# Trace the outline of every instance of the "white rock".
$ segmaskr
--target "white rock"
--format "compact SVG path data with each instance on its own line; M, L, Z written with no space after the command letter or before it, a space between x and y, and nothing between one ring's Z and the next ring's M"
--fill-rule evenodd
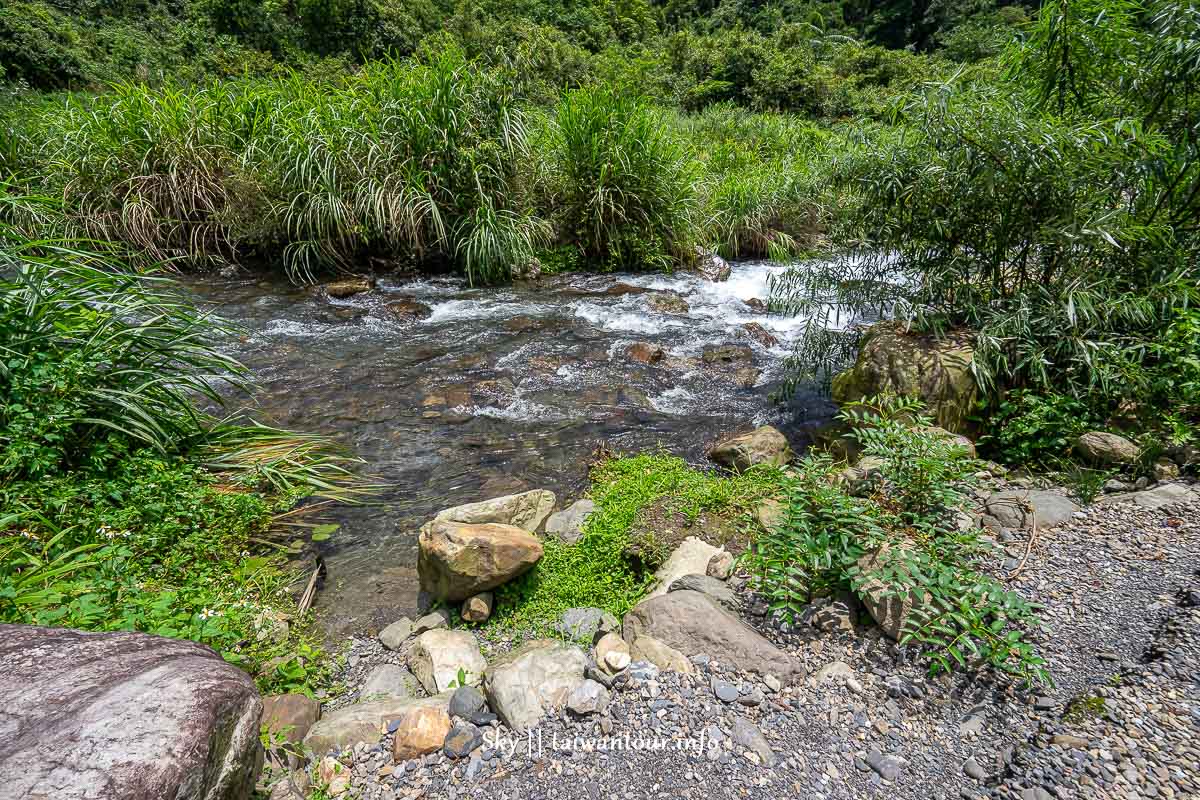
M721 550L695 537L687 537L672 553L664 564L656 571L654 589L648 594L647 599L666 594L674 581L686 575L706 575L709 563Z
M458 685L461 672L465 678L464 685L479 685L487 666L474 636L469 631L436 629L421 634L415 642L409 658L410 666L423 687L431 694L437 694L451 688L451 683Z
M582 649L553 640L534 640L501 657L488 668L484 683L484 690L492 709L517 733L523 733L537 724L545 715L562 707L572 692L585 680L584 675L588 660Z

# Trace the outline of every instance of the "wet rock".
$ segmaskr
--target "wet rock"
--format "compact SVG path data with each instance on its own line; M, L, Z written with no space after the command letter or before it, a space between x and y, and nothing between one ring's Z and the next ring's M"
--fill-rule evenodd
M440 709L444 714L450 698L448 694L434 697L413 699L393 698L357 703L324 713L321 718L309 731L304 740L305 746L314 753L325 753L333 750L342 751L360 744L372 746L380 742L386 731L414 709L427 708Z
M1031 490L1009 490L992 494L985 502L985 511L999 521L1003 527L1016 530L1027 530L1033 527L1035 520L1039 529L1057 526L1069 521L1074 513L1079 511L1079 506L1062 495L1047 491Z
M392 319L402 322L408 322L425 319L432 315L432 308L411 298L407 298L387 303L384 307L385 311Z
M636 661L643 661L653 664L661 670L689 674L693 674L696 670L691 661L682 653L649 635L641 635L630 646L630 655Z
M763 426L751 432L730 437L721 441L710 450L709 456L713 461L735 471L743 471L755 465L783 466L791 460L792 453L786 438L776 429L770 426Z
M332 298L343 299L354 295L371 291L374 287L371 279L359 277L353 277L325 283L322 288L326 295Z
M648 301L651 308L661 313L680 315L685 315L689 313L690 309L689 305L681 296L673 292L657 291L649 294Z
M630 649L625 640L617 632L611 632L606 634L598 640L595 647L596 663L605 671L611 674L617 673L625 669L632 661Z
M1140 455L1140 447L1121 435L1105 432L1093 431L1081 435L1075 443L1075 451L1081 458L1095 463L1119 465L1135 463Z
M473 596L465 600L460 610L460 614L463 620L468 622L479 623L486 621L491 615L494 602L494 595L490 590Z
M263 707L251 678L202 644L138 633L86 633L70 629L0 624L0 760L0 795L15 798L158 800L244 800L250 796L263 759L258 729Z
M754 753L766 767L773 767L777 763L778 757L758 727L748 719L739 715L734 715L730 732L730 737L734 743Z
M405 617L390 624L380 632L379 638L384 647L390 650L399 650L402 645L414 632L412 620Z
M779 340L759 323L753 322L742 325L743 329L750 338L762 346L769 349L778 346Z
M457 760L468 756L483 744L483 735L479 728L470 722L455 724L446 736L442 746L443 753L449 758Z
M526 492L498 497L479 502L466 504L443 510L437 514L434 521L448 521L475 525L492 523L513 526L532 533L538 531L542 524L552 511L556 501L555 495L547 490L535 490Z
M696 247L696 259L692 266L694 270L710 281L721 282L728 280L731 274L731 267L722 257L711 251L698 247Z
M635 641L642 636L650 636L689 657L705 654L723 663L734 664L741 670L773 675L788 683L803 672L802 665L704 594L693 591L676 591L642 601L626 615L624 622L625 639Z
M645 364L655 364L660 362L664 359L666 354L664 349L660 346L649 343L641 342L637 342L626 347L624 352L627 358L633 361Z
M738 597L729 585L724 581L710 577L705 574L689 574L680 577L673 581L669 587L668 591L697 591L702 593L732 610L736 610L740 604Z
M566 705L568 710L577 716L584 717L604 712L610 701L610 695L609 690L594 680L586 679L569 694Z
M451 729L451 721L445 709L437 707L418 707L410 710L401 716L394 732L393 749L393 758L397 763L416 758L441 749Z
M745 366L734 371L732 378L734 383L741 388L751 388L756 385L762 373L761 369L751 366Z
M724 345L709 345L705 347L701 358L704 364L720 366L724 366L743 364L748 364L753 361L753 351L748 346L732 344Z
M975 352L966 336L947 336L943 338L906 333L901 325L885 322L873 326L863 338L854 367L834 377L831 387L831 398L840 405L856 402L868 396L887 394L920 398L926 405L938 426L959 434L968 429L968 417L973 413L978 391L971 369Z
M553 536L569 544L577 542L583 536L583 529L587 520L595 510L595 503L589 499L580 499L562 511L553 514L546 520L545 533L549 536Z
M393 664L381 664L371 671L359 692L359 700L368 701L389 698L407 699L421 696L420 683L414 675L403 667Z
M705 574L710 577L723 581L728 579L732 573L735 563L735 559L732 554L724 550L720 550L710 558L709 562L706 568Z
M421 527L419 538L418 572L421 589L435 600L457 603L481 592L493 589L526 572L543 556L543 549L539 539L527 531L509 524L471 524L446 520L436 520Z
M744 301L747 306L752 310L759 313L767 313L769 309L767 302L760 298L754 297L756 298L750 298Z
M556 626L559 632L569 639L590 643L596 641L598 635L618 630L621 623L611 614L601 609L592 607L578 607L569 609L562 614Z
M609 287L605 290L604 294L611 296L621 296L647 294L650 290L644 287L637 286L622 282L618 282Z
M467 630L439 630L425 631L418 637L409 656L409 664L422 686L432 695L451 689L451 684L479 685L487 666L474 636Z
M674 582L685 575L705 575L710 560L721 551L696 537L688 537L677 547L655 573L655 585L648 597L660 596L667 593Z
M484 683L484 691L493 710L517 733L523 733L538 723L544 715L562 707L571 693L583 681L588 659L581 649L552 640L534 640L497 659L488 670Z

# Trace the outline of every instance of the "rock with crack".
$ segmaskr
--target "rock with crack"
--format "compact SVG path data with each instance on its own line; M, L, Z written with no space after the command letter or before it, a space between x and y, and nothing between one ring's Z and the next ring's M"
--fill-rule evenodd
M309 731L304 740L305 746L318 755L332 751L343 751L361 743L370 746L378 744L387 732L412 709L429 707L438 708L445 712L448 706L451 694L445 693L439 696L424 698L392 698L352 704L326 713Z
M723 581L704 574L688 574L680 577L673 581L668 590L669 592L688 590L701 592L730 609L735 611L740 605L739 598L729 584Z
M421 527L419 537L418 572L421 588L431 599L452 603L459 603L474 595L496 588L529 570L543 555L542 544L536 536L516 526L492 523L478 524L436 520Z
M571 693L583 682L588 660L584 650L552 640L534 640L499 658L489 667L484 682L484 691L493 710L517 733L523 733L533 727L546 715L563 707Z
M721 550L696 537L688 537L677 547L655 573L654 587L648 596L655 597L668 593L673 582L687 575L706 575L709 563Z
M995 518L1003 527L1016 530L1029 530L1036 524L1039 530L1060 525L1072 519L1072 515L1079 510L1079 506L1064 496L1050 491L1032 490L1008 490L992 494L985 502L985 512Z
M582 537L584 525L596 508L595 503L589 499L580 499L562 511L552 514L546 522L545 530L546 536L553 536L568 544L574 544Z
M736 665L739 670L773 675L788 684L804 674L803 665L785 653L722 606L700 592L685 590L649 598L640 603L625 616L624 631L626 640L636 641L642 636L649 636L689 657L704 654L724 664Z
M476 525L492 523L517 527L529 532L536 532L553 510L556 500L555 494L547 490L535 490L522 493L504 496L458 506L443 510L435 516L435 521L448 521Z
M409 656L410 666L423 687L431 694L437 694L458 685L479 685L487 666L474 635L468 631L436 629L425 632L418 637Z
M263 757L258 731L263 707L251 677L227 663L209 647L197 643L132 632L88 633L72 629L0 624L0 697L5 698L0 717L0 795L15 798L66 800L112 798L127 800L245 800L251 796Z
M734 436L721 441L710 450L709 456L713 461L734 471L744 471L755 465L783 466L791 460L792 452L786 438L776 429L770 426L763 426L751 432Z

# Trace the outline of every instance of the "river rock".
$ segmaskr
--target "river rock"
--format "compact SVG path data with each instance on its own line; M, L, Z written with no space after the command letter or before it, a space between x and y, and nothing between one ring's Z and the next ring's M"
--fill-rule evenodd
M416 758L441 749L451 729L451 721L444 708L431 706L412 708L400 718L394 733L393 756L396 763Z
M444 739L442 750L445 756L452 759L460 759L468 756L483 744L483 735L479 728L470 722L455 724Z
M359 699L363 701L378 700L388 698L407 699L422 696L421 686L417 678L404 667L393 664L381 664L371 671L359 692Z
M734 715L729 735L734 743L754 753L767 768L774 767L778 760L778 757L765 738L758 726L748 719L739 715Z
M744 301L745 305L757 313L767 313L769 309L769 306L767 302L760 298L754 297Z
M862 340L856 362L850 369L835 376L831 385L831 398L840 405L856 402L870 396L885 394L919 398L926 406L938 426L956 433L968 432L968 416L973 412L979 388L970 369L975 355L968 336L952 335L941 338L904 332L903 326L886 322L872 326Z
M596 509L595 502L587 498L578 500L570 506L563 510L553 514L546 520L545 531L546 535L555 537L569 544L574 544L582 537L585 524L587 520Z
M735 563L735 559L731 552L720 550L711 557L705 571L706 575L721 581L727 580L732 573Z
M751 432L730 437L721 441L710 450L709 457L715 462L735 471L744 471L755 465L782 466L791 461L792 453L786 438L776 429L770 426L763 426Z
M740 604L736 594L730 586L722 580L703 574L689 574L680 577L673 581L668 589L669 592L682 591L699 591L732 610L736 609Z
M753 359L753 352L749 346L734 344L710 345L704 347L701 359L704 364L722 366L728 366L751 363Z
M696 537L687 537L672 553L656 572L654 588L648 596L652 597L659 596L667 593L674 582L683 576L695 574L702 575L706 574L709 563L721 550Z
M644 661L652 664L664 671L670 671L686 674L694 674L695 668L690 659L682 653L651 636L641 635L630 646L631 657L636 661Z
M450 698L450 692L438 696L423 698L391 698L357 703L324 713L321 718L309 731L304 740L304 745L316 754L349 749L360 743L371 746L380 742L388 728L414 709L431 707L446 711Z
M569 694L566 705L567 709L577 716L584 717L604 712L610 701L610 695L609 690L594 680L586 679Z
M644 342L637 342L630 345L625 348L625 354L627 358L633 361L645 364L654 364L662 361L665 357L665 350L660 346Z
M860 557L857 564L865 581L856 590L865 609L889 638L899 641L906 632L905 628L914 608L923 608L931 599L927 593L919 593L914 589L905 595L895 593L890 585L878 577L870 577L870 573L888 569L893 560L900 556L886 545Z
M588 660L582 649L553 640L534 640L499 658L488 669L484 682L484 690L492 708L518 735L536 725L546 714L560 709L577 686L583 682Z
M62 628L0 624L0 795L31 800L80 800L98 798L129 800L245 800L251 795L263 758L258 729L263 707L251 677L226 662L210 648L197 643L133 632L91 633Z
M530 569L543 555L542 543L536 536L518 527L507 524L471 524L446 520L436 520L421 527L419 538L418 572L421 589L433 599L456 604L473 595L496 588Z
M731 272L731 268L727 261L716 253L700 247L696 247L696 259L693 265L693 269L708 280L715 282L723 282L729 279Z
M679 295L673 292L663 291L656 291L649 294L648 301L651 308L662 313L677 315L686 315L690 310L688 303Z
M370 279L361 277L352 277L325 283L323 289L326 295L333 298L342 299L358 294L368 292L373 289L373 283Z
M407 617L403 617L384 628L379 634L379 638L384 647L389 650L399 650L403 643L415 632L412 620Z
M451 697L447 713L452 717L456 716L473 722L482 714L487 712L487 705L486 700L478 689L470 685L456 688Z
M1075 443L1075 451L1082 458L1093 463L1119 465L1136 463L1141 451L1136 444L1118 434L1096 431L1082 434Z
M649 598L640 603L625 616L624 633L626 640L636 641L642 636L650 636L689 657L704 654L724 664L735 665L740 670L772 675L787 683L803 673L803 666L706 595L695 591L683 590Z
M569 609L562 614L556 626L558 631L567 638L574 641L581 641L590 643L596 641L597 636L619 629L620 623L613 615L601 609L593 607L577 607Z
M620 297L621 296L646 294L651 291L647 288L622 282L618 282L607 288L603 293L607 295Z
M429 306L410 298L406 298L387 303L384 308L389 316L398 321L409 322L429 318L432 314L432 310Z
M409 657L410 666L423 687L432 695L451 689L451 684L479 685L487 666L474 636L467 630L429 630L419 636L415 642ZM465 681L459 681L461 671L465 676Z
M289 694L267 696L262 698L263 708L261 726L266 728L269 733L280 736L287 741L294 744L302 741L307 733L320 716L320 703L302 694L293 693Z
M481 623L487 620L491 615L494 603L494 594L490 590L473 596L465 600L460 610L460 615L464 621L475 623Z
M627 643L616 631L604 634L597 642L595 646L595 652L596 662L599 667L610 674L615 674L625 669L632 661L630 649Z
M1166 483L1153 488L1122 495L1112 495L1101 498L1096 501L1097 505L1106 505L1117 502L1130 502L1142 508L1149 510L1158 510L1173 505L1186 502L1191 503L1200 502L1200 493L1180 484Z
M995 518L1003 527L1016 530L1028 530L1036 523L1039 529L1057 526L1070 520L1075 512L1079 511L1079 506L1064 496L1052 492L1039 490L1008 490L992 494L985 500L985 512Z
M499 497L479 502L466 504L443 510L436 515L435 521L448 521L475 525L492 523L513 526L532 533L537 531L552 511L556 502L555 494L547 490L533 490L527 492Z
M743 329L750 338L762 346L769 349L778 346L779 340L764 327L761 324L754 322L743 324Z

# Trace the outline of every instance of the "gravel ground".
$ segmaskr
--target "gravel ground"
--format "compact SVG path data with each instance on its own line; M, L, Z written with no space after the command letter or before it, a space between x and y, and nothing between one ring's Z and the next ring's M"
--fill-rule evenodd
M352 753L355 796L366 799L429 798L905 798L1200 798L1200 503L1152 511L1121 503L1087 508L1066 525L1040 532L1026 567L1012 585L1043 606L1043 629L1036 638L1056 684L1030 695L994 674L929 677L923 664L870 627L827 634L806 625L787 632L749 611L746 620L806 663L810 679L782 690L720 663L698 663L696 675L663 674L619 686L604 717L547 719L532 740L494 726L471 758L453 762L440 753L392 766L390 741ZM356 642L347 682L360 681L374 664L400 659L372 642ZM714 680L733 684L738 691L730 704L714 695ZM1009 549L1024 554L1025 542L1020 533Z

